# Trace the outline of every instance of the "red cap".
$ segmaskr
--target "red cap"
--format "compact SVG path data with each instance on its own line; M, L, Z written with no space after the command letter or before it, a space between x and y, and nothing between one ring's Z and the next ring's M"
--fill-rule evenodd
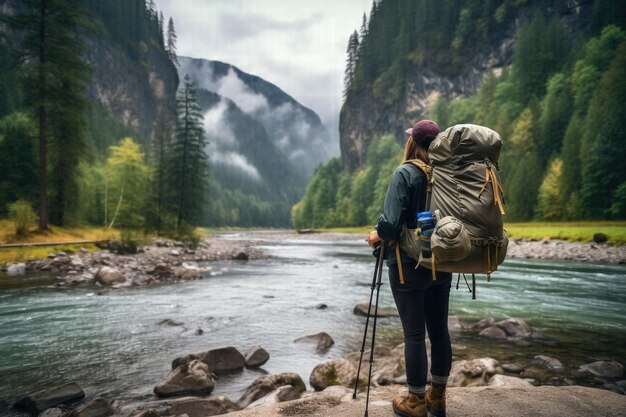
M421 139L430 136L434 137L438 135L440 131L439 127L434 121L430 120L421 120L415 124L412 128L408 129L404 132L416 139Z

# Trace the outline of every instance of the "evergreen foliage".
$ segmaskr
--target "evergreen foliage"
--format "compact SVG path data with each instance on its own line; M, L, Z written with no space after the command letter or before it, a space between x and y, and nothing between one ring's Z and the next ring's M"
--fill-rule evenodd
M339 159L335 158L319 168L315 173L308 186L304 198L292 208L292 221L295 227L321 227L356 226L374 223L382 211L385 196L391 175L402 159L402 150L392 136L387 136L380 139L373 140L367 152L368 163L366 167L352 174L344 170Z
M204 131L202 114L198 105L194 86L187 74L177 96L177 116L174 139L168 150L169 159L167 174L170 189L173 194L171 204L172 210L176 217L176 233L183 233L184 229L201 221L205 200L207 185L208 157L205 150L207 145Z
M569 42L561 22L536 14L521 28L512 65L499 75L488 75L476 96L449 100L440 96L427 116L443 127L461 123L474 123L488 126L500 133L504 143L499 163L506 201L506 217L508 221L532 220L626 219L626 36L623 4L601 0L594 3L593 37ZM375 3L370 15L367 34L361 41L358 58L347 96L368 90L386 105L397 103L405 87L403 64L419 65L444 75L458 75L450 71L462 71L464 59L472 54L480 40L497 36L504 24L524 2L506 1L465 2L455 11L458 1L438 2L426 0ZM303 198L292 210L293 223L298 227L357 226L372 224L382 208L383 187L397 162L393 156L379 154L369 149L367 166L351 174L334 162L317 170ZM335 205L330 205L319 193L335 186ZM414 23L403 28L403 20L409 15ZM380 171L379 176L370 177L374 164Z
M85 118L83 113L86 103L84 96L89 69L82 58L84 43L81 28L85 28L85 12L78 0L24 0L24 7L20 12L5 19L11 31L20 37L19 45L14 45L14 51L19 57L24 88L25 103L31 113L38 118L39 136L40 229L46 229L48 222L48 201L50 201L50 220L62 226L76 215L77 199L77 169L84 147ZM48 158L50 162L50 176L48 176ZM48 190L48 181L51 186Z
M170 17L168 22L167 33L167 38L166 51L170 60L177 65L179 65L176 48L177 37L174 26L173 18Z

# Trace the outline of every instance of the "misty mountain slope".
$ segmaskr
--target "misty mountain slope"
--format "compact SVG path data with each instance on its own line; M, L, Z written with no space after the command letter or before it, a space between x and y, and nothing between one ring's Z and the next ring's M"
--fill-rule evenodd
M198 101L204 117L204 126L209 144L207 150L210 160L211 187L209 191L208 223L217 226L226 225L249 226L289 226L291 207L304 193L308 180L316 168L331 157L334 147L329 136L318 115L298 102L274 85L260 78L243 72L225 63L180 57L179 76L183 77L188 74L196 85Z
M264 199L289 202L301 195L308 177L303 170L297 169L270 139L261 123L241 110L237 105L230 100L210 91L198 89L198 103L203 110L208 109L205 113L205 129L209 143L208 150L212 175L225 189L237 189L245 193L259 196Z
M221 62L181 57L179 71L180 76L188 74L196 84L196 88L216 93L232 101L245 113L257 120L264 126L269 138L292 163L304 171L309 177L318 165L332 157L335 148L327 131L317 114L303 106L276 86L256 76L248 74L231 65Z

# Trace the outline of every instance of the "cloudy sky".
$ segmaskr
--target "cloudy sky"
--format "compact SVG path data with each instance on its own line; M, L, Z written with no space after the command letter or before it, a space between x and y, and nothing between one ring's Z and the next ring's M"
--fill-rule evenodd
M318 113L333 138L338 138L338 118L341 105L347 41L352 31L360 28L363 14L371 9L371 0L156 0L157 6L165 15L166 20L173 17L178 40L177 47L179 55L223 61L273 83L304 105Z

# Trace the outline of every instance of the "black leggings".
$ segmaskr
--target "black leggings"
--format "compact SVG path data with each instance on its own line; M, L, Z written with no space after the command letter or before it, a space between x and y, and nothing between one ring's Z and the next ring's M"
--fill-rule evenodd
M395 302L401 318L405 340L405 352L407 383L411 391L420 391L426 385L428 368L427 356L425 344L426 328L431 342L431 374L442 377L448 377L451 368L452 356L451 344L448 329L448 312L449 296L452 277L451 273L437 273L437 279L433 282L430 270L423 268L415 269L415 263L403 263L404 284L400 284L398 266L394 265L389 265L389 274L390 284Z

